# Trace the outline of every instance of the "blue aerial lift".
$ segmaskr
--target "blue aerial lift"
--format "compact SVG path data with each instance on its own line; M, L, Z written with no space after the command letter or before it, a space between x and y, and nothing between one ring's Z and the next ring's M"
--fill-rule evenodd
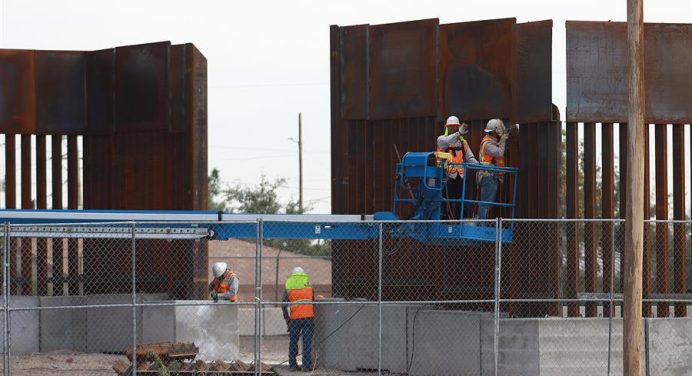
M461 219L467 205L486 205L510 208L510 217L514 219L518 168L473 164L464 164L465 173L462 184L462 191L458 199L445 197L446 182L444 169L433 152L410 152L405 154L400 163L397 164L393 193L393 207L391 212L374 212L374 220L392 221L396 229L389 232L392 236L413 238L424 243L460 245L475 242L496 242L496 229L494 224L477 221L441 221L443 208L458 202L459 212L454 214ZM476 177L471 171L503 172L512 184L511 202L489 202L466 198L467 176ZM405 219L400 219L396 214L399 206L409 206L413 214ZM501 242L511 242L513 226L502 230L500 236Z
M440 221L443 208L451 203L459 203L460 213L464 213L465 206L483 204L509 208L514 219L518 168L466 164L462 191L459 200L445 197L445 173L433 152L408 152L396 166L392 212L377 212L372 215L279 215L233 214L205 211L138 211L116 210L0 210L0 222L23 225L12 227L11 236L36 237L78 237L103 238L116 236L125 238L134 236L138 238L194 238L205 237L222 240L230 238L255 238L260 230L264 238L307 239L376 239L380 233L379 221L384 221L383 230L384 235L396 238L410 238L428 244L446 244L461 245L480 242L495 242L497 238L495 226L472 221ZM505 173L512 185L511 202L486 202L466 198L466 179L474 169ZM499 241L512 242L513 228L509 227L501 231ZM396 213L401 206L409 206L413 214L408 218L399 218ZM409 197L402 197L399 192L405 192ZM136 221L137 225L133 227L129 221ZM108 223L107 227L96 225Z

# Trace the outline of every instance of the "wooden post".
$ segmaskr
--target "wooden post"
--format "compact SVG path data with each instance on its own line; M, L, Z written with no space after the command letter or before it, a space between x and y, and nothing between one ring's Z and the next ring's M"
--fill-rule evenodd
M643 219L643 193L644 123L644 109L643 44L643 0L627 0L628 49L628 142L627 206L625 240L625 273L623 314L624 312L623 342L624 346L623 363L624 375L641 376L642 338L642 309Z

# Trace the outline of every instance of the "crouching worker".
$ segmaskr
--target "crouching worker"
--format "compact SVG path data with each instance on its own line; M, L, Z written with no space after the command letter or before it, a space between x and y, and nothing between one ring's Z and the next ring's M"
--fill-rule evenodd
M209 285L210 294L215 303L220 299L223 300L228 300L235 303L238 299L237 295L238 291L239 282L238 278L232 270L228 269L227 263L223 262L215 262L212 267L212 273L214 278Z
M285 284L285 292L283 298L285 303L282 307L283 315L288 327L289 337L289 367L293 370L300 370L297 364L296 358L298 354L298 340L302 335L302 370L309 371L313 370L312 357L312 340L314 329L314 309L312 303L314 299L313 291L309 284L309 277L301 267L294 267Z

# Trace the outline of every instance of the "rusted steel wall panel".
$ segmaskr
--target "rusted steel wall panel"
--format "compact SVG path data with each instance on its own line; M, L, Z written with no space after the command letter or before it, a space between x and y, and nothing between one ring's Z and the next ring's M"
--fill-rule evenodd
M684 125L680 124L674 124L672 129L673 151L673 220L685 220L685 148ZM687 285L686 281L687 275L687 260L686 253L687 245L686 232L687 224L675 224L673 242L674 246L673 291L680 294L687 292ZM677 303L675 306L675 317L687 317L687 305L683 303Z
M36 209L47 209L47 169L46 146L46 135L36 135L36 182L37 186ZM41 238L36 240L36 263L37 287L36 294L40 296L44 296L48 295L48 268L47 249L48 251L47 239Z
M63 209L63 199L62 184L63 180L62 167L62 136L56 135L51 136L51 148L52 200L52 209ZM63 261L64 253L62 239L52 239L51 245L52 253L52 277L51 281L53 286L53 295L58 296L63 295L64 291L63 280L64 273L63 268Z
M627 120L627 94L626 65L627 59L626 24L619 22L582 22L568 21L566 25L567 31L567 121L590 121L623 122ZM645 24L645 76L646 103L645 118L648 123L683 123L692 121L692 93L689 89L692 85L692 77L689 73L689 63L692 59L692 24Z
M439 68L440 109L442 118L452 114L459 116L462 120L478 120L496 118L509 118L512 104L512 31L517 19L504 19L439 25L439 43L440 47Z
M627 150L628 140L628 131L626 123L620 123L618 127L619 133L619 216L620 219L626 219L627 195L627 164L628 154ZM619 292L623 293L624 283L624 269L625 261L624 257L625 253L625 226L621 224L619 227L619 236L618 241L620 253L620 271L621 269L619 285L620 287Z
M349 184L346 167L348 164L348 152L347 146L349 142L347 138L347 128L342 120L341 99L341 77L340 79L341 66L340 62L341 58L340 28L333 24L330 28L330 111L331 120L330 122L331 144L331 210L333 214L343 214L347 213L347 201L350 197L346 194L348 185Z
M170 126L169 130L173 132L184 132L189 122L185 120L188 118L186 102L190 93L185 90L188 86L187 55L186 50L189 45L172 45L170 48L170 62L169 83L168 87L170 104Z
M36 134L82 134L85 130L85 53L80 51L36 51L35 55L36 81L36 105L37 116Z
M170 42L157 43L120 47L116 48L115 67L115 128L116 132L160 131L169 129L169 100L168 83Z
M36 201L36 209L47 209L47 168L46 145L46 135L36 135L36 190L37 194Z
M5 137L5 208L9 209L13 209L17 207L16 204L16 136L13 134L6 134Z
M560 182L561 124L557 122L531 124L529 127L523 127L518 140L519 145L531 144L531 148L523 148L519 162L519 174L517 208L517 216L521 218L557 218L559 214L559 202L558 195ZM556 223L517 223L515 230L518 239L518 253L521 260L521 268L519 272L523 279L521 287L520 297L557 298L560 294L560 272L559 231ZM530 316L547 314L556 316L559 312L559 304L551 303L531 303L522 305L520 314ZM538 239L536 233L546 234ZM516 166L515 162L510 161L509 166Z
M339 28L339 48L340 70L339 75L341 92L338 94L341 108L341 117L346 120L367 119L368 99L368 50L367 46L368 30L368 25L357 25Z
M5 134L5 208L10 209L16 208L16 136L13 134ZM17 294L17 289L18 265L16 261L19 250L19 246L16 240L10 243L10 285L11 294Z
M32 184L32 148L31 135L24 134L20 137L21 169L21 209L33 209Z
M93 134L84 136L83 141L83 174L84 180L83 193L84 207L91 209L108 209L113 208L116 202L114 191L119 191L113 184L113 176L120 168L114 147L114 137L111 135L105 135ZM103 170L105 166L111 166L107 170Z
M115 48L96 51L87 52L85 57L86 75L86 108L87 130L86 135L103 134L111 134L114 130L114 116L115 96L114 92L115 76Z
M207 92L207 61L203 54L192 44L185 44L186 56L186 70L185 87L182 91L186 94L184 99L185 117L187 123L184 136L187 140L187 147L188 153L186 158L192 163L191 169L175 179L179 181L189 181L187 189L183 194L188 200L181 209L190 210L207 210L208 200L208 172L207 167L208 163L207 146L208 125L207 109L208 105Z
M35 132L36 124L35 67L35 52L31 50L0 50L0 106L0 132L7 134L30 134Z
M466 120L471 129L466 138L476 155L488 117L510 118L512 108L512 47L514 19L437 26L437 20L374 26L332 27L330 36L331 50L332 212L354 214L392 209L394 169L399 157L409 151L435 150L435 138L443 132L442 121L452 112ZM559 214L560 123L549 122L523 126L519 141L510 143L506 155L509 166L520 166L518 216L532 218L540 217L556 218ZM505 297L525 297L533 289L543 296L557 297L559 293L560 258L557 252L559 237L555 228L545 228L546 233L554 233L555 237L538 244L527 238L517 240L512 252L518 257L508 259L502 275L521 283L502 291ZM474 277L461 281L458 276L435 276L433 284L440 295L459 298L459 292L471 286L481 287L493 282ZM334 275L335 295L352 293L357 289L363 298L372 291L371 280L360 279L361 285L353 279ZM557 313L558 305L527 305L509 304L508 308L520 314ZM366 273L365 265L354 258L334 254L334 270L342 268ZM550 22L541 25L549 33L526 36L537 41L550 41ZM527 275L538 272L542 267L545 272L537 283L529 283ZM406 294L405 289L388 286L387 296ZM550 121L554 116L549 98L543 106L549 114L542 121ZM465 247L462 253L482 256L475 247ZM509 190L504 189L497 193L500 199L511 199ZM491 99L478 94L479 87L488 88ZM467 93L474 93L466 103L457 99ZM470 180L468 195L474 197L475 184ZM532 72L536 74L550 64L549 60ZM397 214L405 218L410 213L401 207ZM439 247L440 254L449 254L451 247ZM545 190L537 189L537 182L543 182ZM548 43L540 48L551 51ZM473 215L470 206L465 216ZM449 262L437 257L437 263ZM495 214L505 216L509 214L501 211ZM528 85L520 90L532 90ZM355 249L355 241L348 249ZM523 130L536 127L532 132Z
M642 294L643 298L647 298L652 291L651 256L651 239L650 235L651 229L651 225L645 222L643 234L643 261ZM644 124L645 131L644 168L644 211L643 216L644 220L651 219L650 210L651 210L650 189L650 139L649 124ZM652 304L644 301L642 315L645 317L652 317Z
M560 119L553 117L552 110L552 20L516 24L513 29L512 52L511 105L511 119L513 123L534 123Z
M596 217L596 125L593 123L584 123L584 218L591 219ZM597 243L596 225L592 222L588 222L584 224L584 256L585 292L596 292L597 282ZM597 315L595 303L587 303L585 317L594 317Z
M656 220L668 220L668 172L667 153L668 149L667 136L667 124L655 124L655 153L656 175L655 179L656 183ZM665 294L669 292L669 279L668 236L669 224L665 223L657 223L655 227L656 231L656 292ZM657 309L658 317L668 317L669 313L669 304L657 304Z
M73 135L67 135L67 191L68 195L67 199L68 205L68 209L78 209L79 205L79 193L80 177L77 136ZM67 265L68 291L70 295L79 295L79 285L80 281L79 268L78 240L70 237L67 241Z
M348 201L346 209L348 213L363 214L368 213L368 205L371 205L372 197L367 197L366 192L372 188L372 181L365 181L366 170L370 165L367 153L373 153L368 144L372 139L371 133L372 130L367 121L349 121L346 126L347 137L350 142L346 145L347 149L347 159L348 163L345 170L347 183L345 187L351 199Z
M365 176L370 178L365 183L372 186L368 191L372 198L371 211L387 211L392 209L395 168L404 154L410 151L433 150L437 136L442 133L442 128L439 122L436 122L434 117L378 121L372 122L370 136L364 140L369 143L369 148L366 152L366 164L372 166L365 166ZM402 207L403 211L399 213L405 215L412 214L407 207ZM399 192L400 196L404 193L407 198L409 193Z
M579 217L578 182L578 123L567 122L566 147L566 218L571 219L575 219ZM574 223L567 223L566 228L567 245L566 272L567 298L572 299L576 299L579 274L579 226ZM571 318L580 316L579 306L578 303L569 303L568 308L568 314Z
M33 209L32 190L32 150L31 135L21 135L21 209ZM21 239L21 246L19 250L21 253L21 295L32 295L32 252L31 239Z
M602 218L614 219L614 144L613 123L603 123L601 127L601 138L602 142L601 155L602 177L601 198ZM614 265L612 257L614 252L613 245L614 228L612 223L602 223L601 249L602 249L602 292L609 293L612 287L611 280ZM612 314L610 303L604 303L604 316Z
M401 23L370 26L369 31L369 119L373 120L406 118L432 116L436 115L436 79L437 75L436 48L438 19L425 20Z

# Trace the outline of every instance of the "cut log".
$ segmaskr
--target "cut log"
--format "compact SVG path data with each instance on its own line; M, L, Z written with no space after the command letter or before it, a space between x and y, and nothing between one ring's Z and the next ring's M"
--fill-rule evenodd
M130 364L122 360L119 360L114 363L112 367L113 369L118 375L123 376L127 375L127 374L131 373L131 368Z
M145 360L148 353L154 353L160 358L165 361L176 359L193 359L197 356L199 349L194 343L188 342L162 342L158 343L153 343L139 344L136 351L138 360ZM129 346L126 353L128 359L132 360L132 347Z

